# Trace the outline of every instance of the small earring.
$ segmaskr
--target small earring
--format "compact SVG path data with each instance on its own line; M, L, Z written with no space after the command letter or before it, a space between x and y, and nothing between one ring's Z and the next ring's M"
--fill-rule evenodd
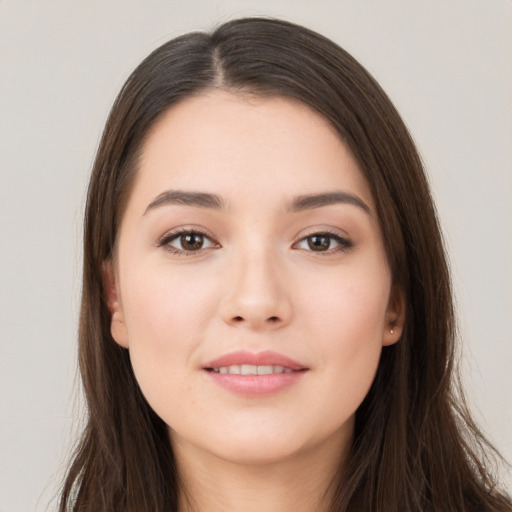
M392 327L390 330L390 334L394 334L394 330Z

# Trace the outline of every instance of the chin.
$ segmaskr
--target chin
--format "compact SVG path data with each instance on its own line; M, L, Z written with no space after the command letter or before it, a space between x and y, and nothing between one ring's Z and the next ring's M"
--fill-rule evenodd
M281 440L277 442L269 442L267 438L262 440L245 443L232 443L228 446L222 447L216 447L214 455L221 459L231 463L243 466L273 465L284 462L293 458L301 453L304 447L291 445L288 440Z
M331 456L336 453L341 453L351 437L352 431L350 420L347 424L348 429L341 428L330 430L301 429L289 424L283 425L278 425L270 423L255 429L255 425L224 425L219 429L211 429L207 432L195 432L187 431L183 437L175 433L170 437L174 448L183 453L191 450L201 457L213 458L241 466L266 466L309 457L314 453L320 452Z

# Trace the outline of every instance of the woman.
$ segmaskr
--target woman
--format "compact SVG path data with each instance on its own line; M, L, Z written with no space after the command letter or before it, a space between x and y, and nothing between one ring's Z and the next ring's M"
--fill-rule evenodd
M224 510L408 511L511 510L511 500L498 490L484 455L493 451L470 418L454 377L454 324L449 276L435 211L418 154L400 117L377 83L349 54L318 34L284 21L252 18L227 22L211 34L197 33L182 36L158 48L131 75L117 99L107 123L91 178L86 214L84 246L84 279L80 328L80 367L89 409L88 422L63 489L61 510L112 511L195 511Z

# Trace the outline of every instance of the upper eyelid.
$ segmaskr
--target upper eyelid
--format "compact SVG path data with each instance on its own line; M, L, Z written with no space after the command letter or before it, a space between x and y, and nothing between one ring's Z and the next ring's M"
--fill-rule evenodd
M324 236L329 237L337 241L341 245L352 246L353 244L351 240L347 237L340 235L337 233L326 231L317 231L307 235L303 236L296 241L294 245L298 244L309 238L316 236Z
M327 225L316 225L306 228L302 229L296 233L293 239L299 241L314 235L324 234L340 238L347 241L351 239L351 237L348 232L338 227Z
M345 239L348 238L348 235L344 235L334 231L327 229L323 229L325 230L316 230L304 235L300 236L300 240L313 236L323 235L328 236L335 238Z

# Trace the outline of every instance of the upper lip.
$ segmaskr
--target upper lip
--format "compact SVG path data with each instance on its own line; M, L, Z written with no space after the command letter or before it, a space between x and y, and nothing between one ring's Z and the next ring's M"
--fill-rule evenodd
M244 350L240 350L238 351L226 354L203 365L203 369L208 369L224 367L235 365L240 365L271 366L277 365L294 370L300 370L307 369L307 367L285 355L272 351L264 351L255 353Z

